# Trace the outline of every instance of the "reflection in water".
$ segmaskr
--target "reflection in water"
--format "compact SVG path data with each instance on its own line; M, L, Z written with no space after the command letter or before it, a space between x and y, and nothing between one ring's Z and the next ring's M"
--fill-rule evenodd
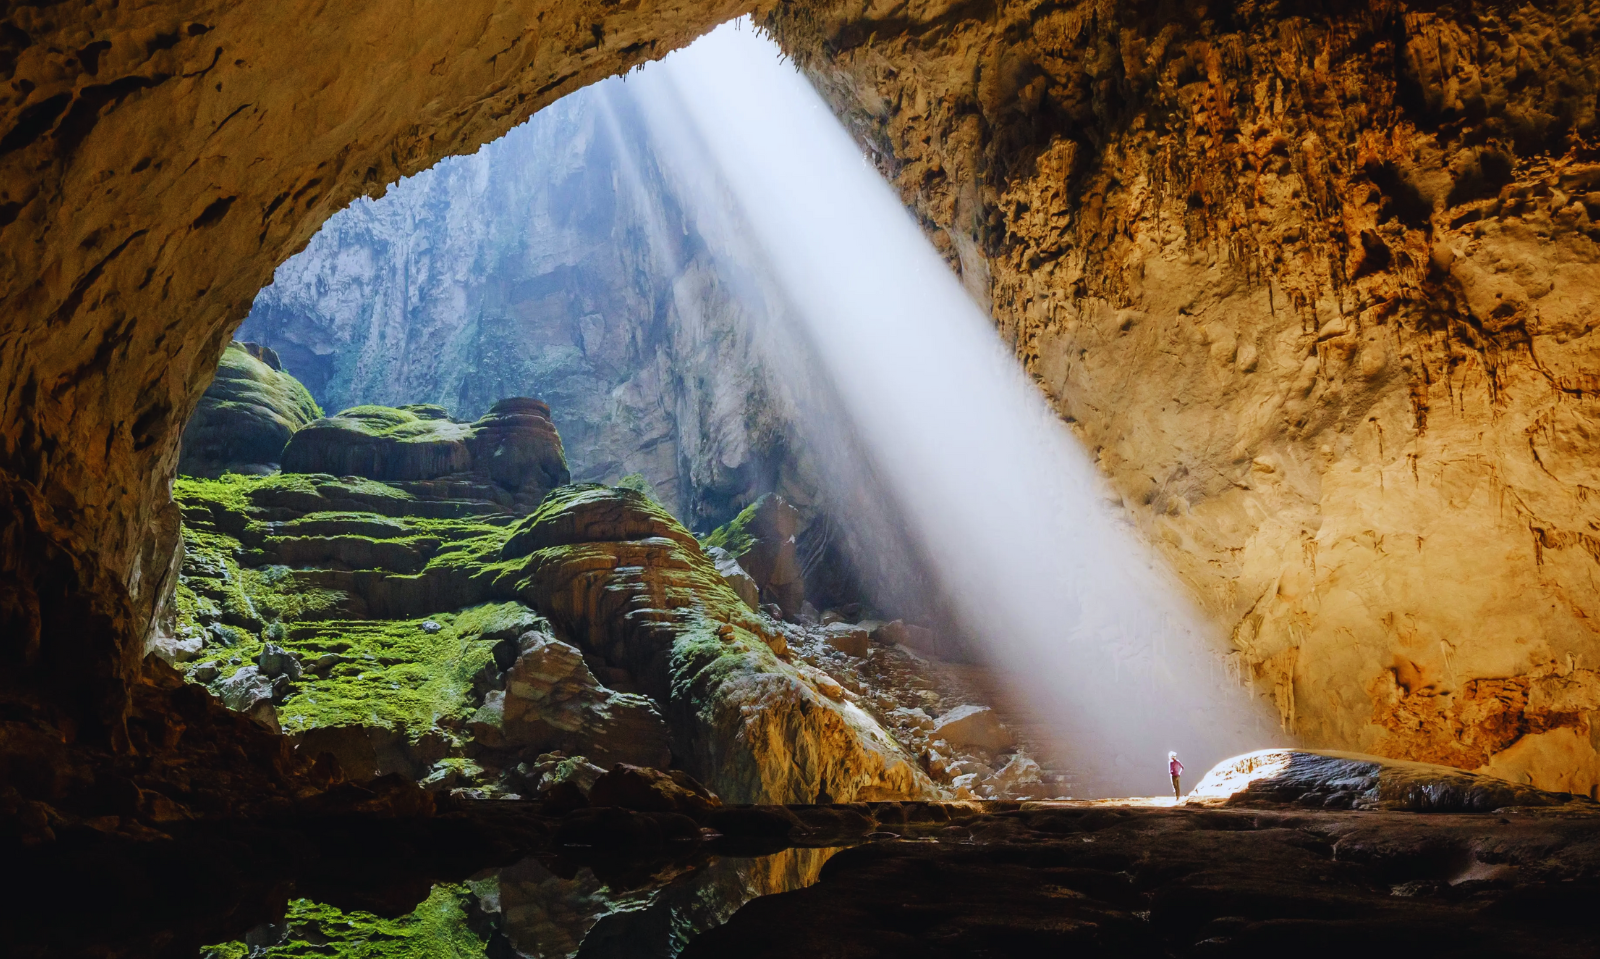
M753 858L705 856L644 875L532 858L462 883L435 885L426 900L410 913L393 920L301 899L290 902L284 921L252 930L243 940L207 947L201 959L284 959L313 956L346 959L478 959L625 959L671 959L697 935L727 921L737 909L755 897L801 888L816 882L821 868L837 848L796 848Z

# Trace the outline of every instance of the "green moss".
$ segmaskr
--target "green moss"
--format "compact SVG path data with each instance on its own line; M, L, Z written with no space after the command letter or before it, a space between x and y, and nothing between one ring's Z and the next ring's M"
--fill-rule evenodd
M340 607L349 598L344 592L304 584L297 579L289 566L273 565L259 568L241 570L242 587L263 619L290 622L321 618Z
M482 959L487 945L469 926L466 911L473 891L464 885L439 885L432 888L429 897L408 915L389 920L366 912L340 910L336 907L303 899L290 901L283 924L288 927L283 942L252 953L241 941L202 948L201 959L298 959L302 957L334 957L348 959Z
M286 372L274 369L250 354L238 342L232 342L226 349L220 361L215 384L208 393L220 396L220 402L270 409L293 428L315 420L323 415L311 394L299 381Z
M653 486L643 474L635 472L627 475L618 481L617 488L633 490L642 494L659 505L660 501Z
M293 627L281 644L308 665L331 653L343 660L320 676L304 676L299 689L279 707L280 723L290 732L319 727L359 724L406 728L414 737L443 720L466 720L475 708L470 700L472 677L490 661L495 641L544 624L541 619L519 603L498 603L429 617L443 628L431 634L422 627L428 619L388 621L364 620L337 621Z
M337 426L358 431L370 436L388 438L401 442L429 442L464 439L472 435L471 426L433 415L433 410L424 408L422 416L411 408L398 408L370 405L363 405L347 409L319 422L325 426Z
M237 560L241 547L237 539L222 533L187 527L183 530L185 556L176 593L176 604L180 625L195 626L204 618L222 619L231 625L249 627L263 619L248 591L244 574Z
M174 481L173 498L188 519L190 513L215 508L247 517L253 507L247 495L263 478L232 474L224 474L216 479L181 476Z
M758 499L743 510L732 520L698 539L704 548L720 547L736 558L748 552L757 542L756 537L748 531L754 520L755 514L762 500Z

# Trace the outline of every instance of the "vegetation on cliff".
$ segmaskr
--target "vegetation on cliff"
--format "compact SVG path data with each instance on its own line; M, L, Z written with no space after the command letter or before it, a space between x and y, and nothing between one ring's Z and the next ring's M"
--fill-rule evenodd
M322 412L302 383L282 370L274 351L257 345L232 342L224 352L211 386L205 393L185 430L179 471L188 475L217 475L225 471L265 473L275 469L293 432L322 416Z

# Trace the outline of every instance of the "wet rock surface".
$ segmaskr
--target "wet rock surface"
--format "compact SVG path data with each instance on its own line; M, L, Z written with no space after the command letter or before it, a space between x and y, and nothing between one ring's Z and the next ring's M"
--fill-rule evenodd
M1518 811L1486 816L1422 816L1396 813L1252 812L1029 804L958 819L940 829L938 842L918 842L916 830L839 853L825 866L815 887L754 901L721 927L691 943L684 956L988 956L1055 953L1097 956L1411 955L1436 951L1475 956L1579 956L1592 954L1600 938L1573 907L1593 894L1600 872L1592 842L1598 823L1592 816L1545 818ZM903 829L879 820L884 831Z
M414 948L463 956L611 954L633 956L995 956L1062 951L1093 956L1377 955L1587 956L1600 944L1583 908L1600 889L1599 818L1571 811L1515 807L1479 815L1139 806L1113 803L863 803L827 806L709 806L632 811L614 805L554 815L537 803L457 801L451 809L426 818L289 817L255 824L175 823L155 838L68 832L59 851L16 850L11 863L36 879L0 918L0 932L18 956L190 954L203 945L242 941L296 955L340 951L346 942L404 939ZM85 900L96 903L97 923L67 922ZM597 834L628 838L626 844L598 848L585 840ZM79 895L61 898L58 883L71 881Z

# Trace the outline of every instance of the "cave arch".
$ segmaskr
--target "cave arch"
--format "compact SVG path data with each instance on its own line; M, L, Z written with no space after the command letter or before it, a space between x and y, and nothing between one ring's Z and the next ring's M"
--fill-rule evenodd
M489 0L397 15L392 3L281 3L265 8L180 0L138 7L92 1L10 8L0 31L0 66L10 87L0 120L0 373L7 385L0 417L0 480L10 505L0 524L0 649L7 692L28 700L38 689L79 686L64 702L86 730L114 738L155 605L172 576L178 525L168 488L182 428L236 326L277 265L302 247L325 219L356 196L380 194L394 180L493 139L568 92L661 56L752 7L748 0L535 3Z
M1233 634L1240 674L1270 691L1285 723L1325 742L1472 766L1505 752L1510 773L1585 765L1580 791L1600 780L1590 716L1600 709L1600 673L1580 664L1599 650L1592 499L1600 433L1593 290L1600 289L1600 165L1593 147L1600 68L1590 37L1600 5L1329 3L1284 8L1104 2L953 7L931 0L888 15L862 0L770 6L786 50L825 69L827 91L977 295L992 297L996 321L1102 461L1127 504ZM0 252L1 482L13 507L0 520L0 649L7 695L71 689L69 712L113 734L177 533L165 490L180 427L249 299L328 214L356 195L494 137L563 93L659 56L755 3L534 4L479 0L405 18L384 3L273 3L273 11L180 0L128 10L108 0L8 8L0 33ZM1453 704L1394 680L1402 661L1460 686ZM1512 693L1469 686L1466 664ZM105 637L71 641L46 651L64 629Z

